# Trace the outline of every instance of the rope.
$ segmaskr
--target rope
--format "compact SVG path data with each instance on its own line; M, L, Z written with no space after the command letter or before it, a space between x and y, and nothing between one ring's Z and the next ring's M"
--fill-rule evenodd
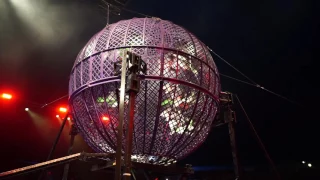
M250 127L254 133L261 148L264 152L266 157L273 169L278 179L279 180L281 179L279 174L272 159L271 158L264 145L255 128L243 106L238 96L236 94L235 96L245 115L247 120L249 123Z

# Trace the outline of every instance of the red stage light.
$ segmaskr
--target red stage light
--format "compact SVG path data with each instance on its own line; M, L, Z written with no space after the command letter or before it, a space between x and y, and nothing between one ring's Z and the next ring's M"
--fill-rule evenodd
M60 106L59 111L64 113L67 112L67 108L61 107Z
M109 121L109 117L105 116L103 116L102 119L104 121Z
M12 95L7 93L3 93L1 96L1 98L9 100L12 99Z

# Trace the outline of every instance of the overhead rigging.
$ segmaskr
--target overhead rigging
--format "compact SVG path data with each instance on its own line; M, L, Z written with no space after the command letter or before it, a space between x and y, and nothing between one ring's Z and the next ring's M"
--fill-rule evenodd
M296 105L301 106L300 104L284 96L274 92L260 85L247 76L231 64L218 54L210 48L207 46L208 49L217 57L228 65L244 77L248 80L251 82L248 82L244 81L233 77L225 75L220 73L220 75L227 78L232 79L239 82L256 87L274 95L287 101L291 103Z
M209 47L207 45L207 47L211 53L221 60L236 71L248 80L250 82L248 82L223 74L220 73L221 76L240 82L245 84L250 85L263 90L278 97L291 103L299 106L303 106L297 102L286 97L268 89L264 87L257 83L242 72L213 50ZM121 15L120 14L121 9L122 10L135 14L146 17L153 17L139 12L123 7L127 3L119 3L122 5L121 7L113 4L105 0L102 0L103 4L107 6L107 8L103 6L100 7L105 8L103 9L107 10L108 16L108 24L109 22L109 12L113 13L113 10L109 10L109 7L112 7L118 11L116 12L119 12L117 15Z

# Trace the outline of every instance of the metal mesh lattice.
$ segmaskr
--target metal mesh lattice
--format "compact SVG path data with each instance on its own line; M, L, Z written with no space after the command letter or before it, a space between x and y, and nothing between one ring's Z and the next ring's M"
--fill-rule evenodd
M120 78L113 75L113 62L120 61L124 48L139 55L147 64L147 73L141 81L141 87L136 99L133 142L133 160L138 162L162 164L175 162L175 160L184 157L200 145L206 138L217 111L218 96L220 92L220 84L217 69L214 62L205 45L192 34L183 28L168 21L149 18L136 18L109 25L95 35L80 52L76 60L70 76L69 87L70 104L76 124L80 130L86 142L95 150L99 152L114 152L116 148L116 141L119 111L118 110ZM128 95L126 96L125 107L124 136L126 132ZM125 144L123 135L123 148ZM107 120L101 118L106 116Z

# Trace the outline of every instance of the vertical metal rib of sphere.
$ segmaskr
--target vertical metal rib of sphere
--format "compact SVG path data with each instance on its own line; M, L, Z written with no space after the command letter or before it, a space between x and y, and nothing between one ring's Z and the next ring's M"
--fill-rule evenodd
M107 26L91 38L84 48L80 51L75 62L70 76L69 89L70 104L78 127L87 143L95 150L99 152L115 152L118 119L118 109L120 78L113 75L113 63L120 60L125 49L140 55L147 64L148 68L146 77L141 82L141 88L136 99L133 145L133 160L140 162L161 164L170 160L182 158L198 147L206 138L216 114L220 90L220 80L216 66L206 46L192 34L183 28L168 21L151 18L136 18L128 20L124 20ZM126 99L126 107L125 112L127 113L128 96ZM127 123L127 117L124 122L125 128ZM125 146L123 136L123 147Z

